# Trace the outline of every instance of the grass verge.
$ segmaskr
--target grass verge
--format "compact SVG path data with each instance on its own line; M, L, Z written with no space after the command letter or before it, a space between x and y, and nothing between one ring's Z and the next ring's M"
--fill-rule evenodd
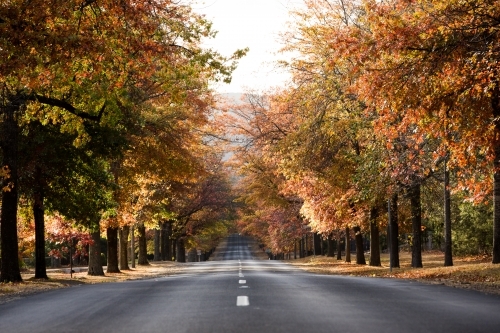
M454 266L444 268L444 254L440 252L423 252L423 268L411 268L411 253L402 252L400 256L400 268L393 268L391 273L389 266L389 254L382 254L381 259L382 267L355 264L355 253L351 255L352 263L346 263L335 258L320 256L310 257L294 260L286 260L285 262L302 269L313 273L357 276L387 278L411 279L426 283L441 284L460 288L477 290L486 293L500 295L500 265L491 264L491 257L486 256L464 257L454 257ZM369 263L369 254L365 259Z

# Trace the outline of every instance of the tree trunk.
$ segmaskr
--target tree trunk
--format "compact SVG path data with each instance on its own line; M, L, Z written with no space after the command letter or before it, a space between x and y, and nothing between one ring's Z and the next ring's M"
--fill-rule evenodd
M449 181L449 170L447 170L446 160L445 158L444 165L444 211L445 247L445 251L444 266L453 266L452 250L451 227L451 203Z
M9 102L9 105L1 105L1 112L3 115L3 121L1 126L2 140L1 144L3 153L3 158L2 165L3 169L9 170L9 176L3 178L2 187L11 189L7 191L3 190L2 193L0 235L0 242L1 246L0 251L1 261L0 282L22 282L19 264L19 257L17 226L18 183L18 139L19 131L16 114L21 109L22 102L16 103Z
M411 267L415 268L419 268L423 267L422 261L421 240L421 194L420 183L409 188L408 193L410 200L412 220L412 230L413 234L412 241L412 263Z
M345 230L345 262L349 263L351 262L350 243L350 231L349 227L346 227Z
M130 230L130 226L123 226L120 231L119 244L120 242L119 250L120 254L119 258L120 270L128 270L130 269L128 265L128 239Z
M304 258L304 237L302 236L299 241L299 258Z
M95 276L104 276L104 273L101 260L101 248L100 235L99 226L97 226L97 230L91 233L92 242L89 246L89 258L88 271L88 275Z
M341 234L340 231L338 231L337 236L337 260L341 260L342 258L341 238Z
M493 165L494 169L493 182L494 180L493 189L493 202L494 206L493 229L493 244L492 263L496 264L500 263L500 83L497 82L493 90L491 102L495 127L495 133L493 145L494 156Z
M40 279L48 279L46 271L45 252L45 248L44 205L44 194L42 180L42 173L41 169L38 165L35 169L35 178L34 201L33 208L35 227L35 278Z
M391 267L396 268L400 268L399 257L399 245L398 214L398 197L395 193L391 198L389 206L389 221L390 227L389 225L390 231L389 239L390 249L390 255Z
M169 222L163 222L161 223L160 236L160 250L161 260L163 261L167 261L168 256L167 253L167 237L168 239L167 232L167 223Z
M327 250L327 257L334 257L335 255L335 242L333 238L334 237L333 233L330 233L327 240L327 245L328 243Z
M160 253L160 229L154 229L154 256L153 261L159 261L161 260Z
M134 226L132 226L131 231L131 267L134 268L135 268L135 260L136 262L135 256L136 258L135 251L135 237Z
M181 237L177 239L177 247L176 251L177 255L177 262L181 262L182 263L186 262L185 249L184 241L182 237Z
M366 265L366 261L364 255L363 243L363 239L362 235L360 231L360 226L356 226L352 228L355 234L356 250L356 264L362 265Z
M321 237L317 232L313 233L313 254L316 255L322 255L321 247L321 243L322 241Z
M118 227L109 227L106 229L107 239L107 273L119 273L120 271L118 265Z
M172 256L175 262L176 259L177 261L177 239L174 239L172 242L173 246L172 247Z
M143 224L138 226L139 240L139 250L138 261L138 265L149 265L149 263L147 259L147 246L146 233L146 229L144 225Z
M380 254L380 250L379 229L377 223L378 209L373 207L370 211L370 255L369 266L381 266Z
M173 227L172 222L167 222L166 229L166 243L167 249L166 253L167 257L167 261L173 261L174 256L175 256L173 252L173 246L172 235L173 231L172 229Z

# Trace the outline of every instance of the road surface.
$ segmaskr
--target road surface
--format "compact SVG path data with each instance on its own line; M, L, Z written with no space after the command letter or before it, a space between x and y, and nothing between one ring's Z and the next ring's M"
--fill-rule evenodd
M148 280L81 286L41 293L0 305L0 332L197 332L285 332L289 333L324 332L498 332L500 327L500 297L438 285L428 285L402 280L319 275L303 272L278 261L253 260L245 237L234 235L228 239L227 246L219 251L226 260L186 264L185 274Z

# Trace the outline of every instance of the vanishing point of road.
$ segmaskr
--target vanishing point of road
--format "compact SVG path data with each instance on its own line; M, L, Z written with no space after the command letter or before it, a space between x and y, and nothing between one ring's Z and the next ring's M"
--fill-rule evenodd
M441 285L428 285L404 280L322 275L303 272L278 261L255 260L250 251L247 238L237 235L230 236L225 247L219 250L218 261L187 263L183 274L144 280L79 286L51 291L29 296L0 305L0 333L17 332L191 332L195 333L214 332L285 332L289 333L350 332L498 332L500 328L500 297L467 290L456 289Z

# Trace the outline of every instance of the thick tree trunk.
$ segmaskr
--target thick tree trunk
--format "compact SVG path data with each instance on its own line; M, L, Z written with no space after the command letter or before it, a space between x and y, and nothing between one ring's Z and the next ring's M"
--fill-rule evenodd
M370 211L370 255L369 266L381 266L380 253L379 227L377 226L378 209L373 207Z
M390 255L391 267L396 268L400 268L399 257L399 245L398 214L398 197L395 193L391 198L389 206L389 227L390 231L389 236L390 251Z
M147 246L146 233L146 229L144 225L140 225L138 226L139 240L139 250L138 261L138 265L149 265L149 263L147 259Z
M173 227L172 222L167 222L166 229L166 243L167 249L166 253L167 257L167 261L173 261L174 256L175 256L173 252L173 243L172 239Z
M33 208L35 227L35 278L40 279L48 279L46 271L45 252L45 248L44 205L44 195L42 179L42 173L41 169L38 165L35 169L35 178L34 201Z
M327 251L327 257L334 257L335 255L335 244L334 237L333 233L330 233L327 240L328 244Z
M130 228L129 226L125 226L120 229L119 245L120 243L119 250L120 254L119 259L120 270L128 270L130 269L128 265L128 240Z
M131 267L134 268L135 268L136 257L135 252L135 237L134 226L132 226L131 229Z
M500 83L497 82L493 90L491 102L495 127L495 133L493 145L494 157L493 163L494 169L493 182L494 180L493 189L493 202L494 206L493 229L493 244L492 263L496 264L500 263Z
M97 276L104 276L104 273L101 260L101 248L100 235L99 226L97 226L97 230L91 233L92 242L89 246L89 258L88 271L88 275Z
M3 169L9 170L9 175L3 179L2 188L9 188L8 192L3 189L2 193L0 235L0 242L1 246L0 251L2 262L0 273L0 282L22 282L19 264L19 257L17 226L18 183L18 139L19 131L16 113L21 109L22 102L16 103L11 103L1 106L1 112L3 115L3 121L1 126L3 159L2 164Z
M178 238L176 243L177 247L176 251L177 255L176 261L179 262L183 263L186 262L185 247L184 243L184 239L181 237L179 238Z
M364 254L363 243L363 238L359 226L352 227L355 234L356 250L356 264L362 265L366 265L366 262Z
M313 233L313 254L316 255L322 255L321 246L322 241L321 236L317 233Z
M342 255L341 238L342 240L340 231L338 231L337 236L337 260L341 260L342 259Z
M175 262L176 259L177 261L177 239L174 239L172 242L172 256Z
M168 256L167 253L167 237L168 239L167 232L167 225L165 225L169 222L163 222L161 223L160 236L160 250L161 260L163 261L167 261Z
M107 273L119 273L120 271L118 265L118 227L109 227L106 229L107 239Z
M349 263L351 262L350 243L350 231L349 227L346 227L345 230L345 262Z
M444 165L445 170L444 175L444 225L445 233L444 231L445 237L445 251L444 266L453 266L452 248L451 229L451 203L449 181L449 172L447 169L446 160L445 158Z
M159 261L161 260L160 253L160 229L155 229L154 232L154 256L153 261Z
M410 202L412 218L412 233L413 231L412 240L412 268L419 268L423 267L422 261L421 240L421 193L420 184L411 186L407 192L410 198Z

